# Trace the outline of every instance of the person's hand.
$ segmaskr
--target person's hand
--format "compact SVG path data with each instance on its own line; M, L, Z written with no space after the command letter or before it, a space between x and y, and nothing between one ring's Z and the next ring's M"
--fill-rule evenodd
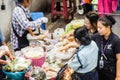
M14 60L15 59L14 55L11 55L13 54L9 51L6 51L6 53L10 59L10 60Z
M66 34L62 36L62 39L70 37L69 36L69 34Z
M15 56L11 54L9 56L10 60L14 60L15 58Z
M68 48L67 47L67 46L62 47L64 46L60 47L59 47L58 51L61 52L66 52Z
M8 64L8 62L4 60L0 60L0 64L4 65L7 64Z
M6 54L6 51L4 50L0 50L0 57L1 57Z
M48 18L46 17L42 17L41 19L43 23L47 23L48 22Z

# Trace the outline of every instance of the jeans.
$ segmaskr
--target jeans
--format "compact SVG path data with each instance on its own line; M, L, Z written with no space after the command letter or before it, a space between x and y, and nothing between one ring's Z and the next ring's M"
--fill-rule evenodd
M98 73L96 69L95 71L93 71L86 73L82 76L81 75L81 80L98 80Z

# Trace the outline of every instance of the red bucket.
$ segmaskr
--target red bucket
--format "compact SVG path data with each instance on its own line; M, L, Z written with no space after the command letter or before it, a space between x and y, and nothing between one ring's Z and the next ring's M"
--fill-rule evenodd
M32 66L39 66L40 67L44 64L45 60L45 55L41 56L43 57L35 58L29 58L25 56L26 59L28 59L32 60Z
M54 78L50 78L52 79L48 79L51 80L57 80Z

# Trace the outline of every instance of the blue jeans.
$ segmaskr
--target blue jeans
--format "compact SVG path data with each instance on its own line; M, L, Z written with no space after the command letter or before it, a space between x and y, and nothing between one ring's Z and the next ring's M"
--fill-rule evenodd
M81 75L81 80L98 80L98 74L97 70L95 71L93 71L86 73L82 76Z

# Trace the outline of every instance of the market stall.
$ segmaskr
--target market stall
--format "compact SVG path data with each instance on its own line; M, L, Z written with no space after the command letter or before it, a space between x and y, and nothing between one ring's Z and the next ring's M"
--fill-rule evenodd
M71 59L74 54L76 50L76 48L72 47L68 48L70 49L60 51L60 48L65 46L73 42L75 42L73 36L71 36L67 38L62 38L64 37L62 36L67 34L76 28L81 27L83 24L84 26L84 20L74 20L67 24L65 29L61 28L57 28L53 33L51 33L47 30L40 30L40 35L35 36L31 36L29 33L27 36L28 41L29 39L30 44L31 45L24 48L20 51L15 52L16 58L24 58L25 60L29 60L31 61L26 68L27 69L30 65L30 70L29 70L26 72L25 72L24 76L26 76L28 80L31 80L33 78L36 80L54 80L57 75L57 73L63 65ZM25 65L26 63L19 62L22 67L24 63ZM38 32L37 30L33 33L37 34Z

